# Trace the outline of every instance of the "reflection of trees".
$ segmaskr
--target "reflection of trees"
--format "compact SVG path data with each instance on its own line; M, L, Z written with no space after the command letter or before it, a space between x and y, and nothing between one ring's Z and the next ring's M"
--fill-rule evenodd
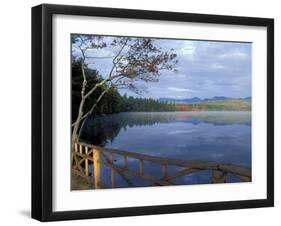
M88 119L84 127L83 131L81 135L81 139L96 145L105 146L106 143L111 142L113 141L116 136L117 136L121 129L120 125L117 121L111 120L111 124L108 120L95 119L97 120L89 119Z
M150 126L161 123L167 123L173 121L185 123L191 123L195 125L202 123L210 123L217 126L222 126L226 125L235 124L251 125L251 113L224 113L226 114L218 113L205 113L207 112L199 113L181 113L175 112L167 113L161 112L157 113L155 112L153 113L125 113L113 114L102 116L97 116L94 118L89 118L85 124L83 131L81 135L81 140L97 145L104 146L108 143L112 142L122 129L126 130L127 128L131 128L137 126Z
M160 123L168 122L175 119L174 117L163 114L138 113L121 113L119 114L114 114L102 116L98 116L94 119L88 119L82 134L81 135L81 140L89 142L93 144L103 146L107 143L113 141L115 137L119 134L121 129L127 130L125 129L130 128L137 126L150 126L155 124Z

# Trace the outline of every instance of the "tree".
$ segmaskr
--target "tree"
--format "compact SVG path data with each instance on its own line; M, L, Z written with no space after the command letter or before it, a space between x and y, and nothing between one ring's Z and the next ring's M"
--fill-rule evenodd
M148 38L114 37L109 37L90 35L76 35L76 34L71 37L72 39L73 61L79 62L81 69L81 76L83 80L81 84L81 98L76 119L73 123L72 138L72 142L75 142L79 140L79 132L83 127L84 120L93 113L99 102L100 102L107 92L111 90L124 88L129 89L137 93L141 93L143 91L134 84L138 81L153 82L158 82L161 70L175 70L175 65L177 64L176 55L172 49L168 51L164 51L160 48L154 45L155 40ZM108 74L104 75L100 81L89 86L89 76L87 72L89 65L94 63L98 58L107 58L111 59L111 67ZM85 111L85 104L96 91L101 88L104 89L92 105L90 109ZM91 54L102 49L113 50L114 54L110 56L99 56Z

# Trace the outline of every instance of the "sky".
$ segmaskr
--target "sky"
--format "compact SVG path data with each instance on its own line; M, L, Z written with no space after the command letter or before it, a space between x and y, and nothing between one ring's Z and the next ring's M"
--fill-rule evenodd
M211 98L215 96L221 96L237 98L251 97L251 79L252 43L225 42L211 41L182 40L168 39L155 39L154 45L160 47L164 50L168 50L172 48L177 55L178 62L176 68L178 72L168 71L162 71L158 82L152 82L148 83L142 82L137 82L136 86L145 88L145 92L140 95L124 89L118 91L122 94L126 94L129 96L151 98L157 99L160 98L173 98L180 99L196 97L203 98ZM89 67L96 69L104 76L109 73L112 65L112 59L104 58L100 59L91 60ZM87 53L92 56L108 56L116 54L116 50L111 47L108 47L92 52ZM74 51L73 54L79 54Z

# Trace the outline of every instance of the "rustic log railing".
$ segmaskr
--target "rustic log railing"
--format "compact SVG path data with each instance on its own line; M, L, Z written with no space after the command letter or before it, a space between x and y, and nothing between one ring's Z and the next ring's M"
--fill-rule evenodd
M77 175L83 178L96 189L107 187L102 183L101 166L107 166L110 170L110 177L111 187L115 188L115 175L116 173L126 182L128 186L138 186L127 176L130 175L148 181L153 185L174 185L173 179L180 177L202 171L203 170L210 170L212 173L211 183L226 183L229 176L232 175L236 177L239 181L247 182L251 182L251 169L234 165L200 161L186 161L173 159L169 159L131 152L109 148L105 148L85 143L74 143L72 146L72 172ZM161 170L162 174L159 178L148 174L145 170L144 162L149 162L158 164ZM139 166L139 170L133 170L128 167L128 158L138 161ZM181 167L182 169L172 173L168 173L168 167L171 166ZM123 163L122 165L114 163L114 157L116 157L123 158ZM92 174L90 175L89 165L93 165Z

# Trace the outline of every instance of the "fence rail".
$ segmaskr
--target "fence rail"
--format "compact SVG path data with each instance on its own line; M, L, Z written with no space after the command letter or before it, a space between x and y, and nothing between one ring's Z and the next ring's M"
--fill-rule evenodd
M138 186L127 176L130 175L149 182L153 185L174 185L173 180L180 177L199 172L203 170L211 170L212 174L211 179L212 183L226 183L228 176L233 175L239 180L245 182L251 182L251 169L235 165L215 163L214 162L194 161L187 161L157 157L138 153L109 148L105 148L85 143L74 143L72 146L72 172L77 175L87 180L88 183L93 185L93 188L97 189L107 187L102 183L101 170L102 165L109 167L110 171L110 177L111 187L115 188L115 175L116 173L126 182L128 186ZM162 174L158 177L153 176L146 172L144 162L151 162L159 165ZM132 159L138 161L139 169L137 170L133 170L128 167L128 159ZM168 167L173 166L184 168L172 173L168 173ZM116 156L123 158L123 162L121 166L114 163L114 157L118 157ZM91 176L89 167L91 163L93 167Z

